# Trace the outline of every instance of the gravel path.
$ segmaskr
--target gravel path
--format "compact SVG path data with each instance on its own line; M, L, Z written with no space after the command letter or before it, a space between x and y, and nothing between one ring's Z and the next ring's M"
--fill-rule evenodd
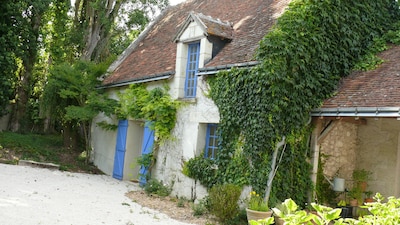
M172 219L165 215L158 212L141 206L133 202L125 195L128 191L137 190L139 187L135 184L123 181L119 181L108 176L65 172L40 168L0 164L0 224L15 225L93 225L101 224L116 225L190 225Z

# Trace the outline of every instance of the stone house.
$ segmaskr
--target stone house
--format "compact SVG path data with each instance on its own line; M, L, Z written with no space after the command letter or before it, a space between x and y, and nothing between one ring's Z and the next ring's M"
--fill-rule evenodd
M321 108L314 110L312 114L315 127L312 139L312 148L314 152L314 181L317 167L317 156L321 153L327 156L323 172L330 178L337 176L345 179L345 187L349 189L352 185L352 170L357 169L364 169L372 172L371 178L368 182L368 190L382 193L385 197L392 196L400 197L400 62L400 46L391 46L391 48L381 53L380 57L385 61L375 70L360 72L355 72L342 80L336 94L331 98L326 100Z
M206 193L206 189L193 180L182 174L182 162L206 151L207 157L213 157L217 151L215 130L219 121L218 109L212 101L206 97L207 87L204 76L214 75L221 70L228 70L233 67L250 67L256 64L253 57L260 41L266 34L287 6L291 0L254 0L250 1L236 0L189 0L184 3L168 8L153 22L146 29L110 67L101 87L105 89L110 97L117 98L117 93L124 90L131 84L141 83L150 89L166 84L170 87L169 93L172 98L187 103L178 111L176 124L173 132L174 140L168 142L158 148L156 163L151 172L152 177L169 184L173 184L173 194L190 198L203 197ZM93 150L92 159L95 165L104 172L118 179L137 179L140 172L136 160L140 155L150 152L154 139L153 133L146 125L146 121L139 121L130 119L119 121L114 118L108 118L102 115L98 115L93 122L92 131L92 146ZM96 123L104 120L119 125L118 131L108 131L101 129Z

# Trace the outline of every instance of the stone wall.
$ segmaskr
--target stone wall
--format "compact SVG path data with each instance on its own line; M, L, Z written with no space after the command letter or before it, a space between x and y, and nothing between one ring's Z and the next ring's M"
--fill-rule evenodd
M320 149L321 154L323 154L325 160L324 173L328 178L332 178L336 176L346 179L346 186L351 180L352 172L355 167L356 157L357 139L358 125L352 123L346 122L340 120L336 120L334 127L323 141L321 144Z

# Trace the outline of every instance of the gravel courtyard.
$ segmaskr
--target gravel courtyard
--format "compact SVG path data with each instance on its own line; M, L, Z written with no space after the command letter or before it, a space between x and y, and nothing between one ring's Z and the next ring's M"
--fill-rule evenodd
M61 172L63 171L3 164L0 164L0 223L10 225L62 225L95 225L99 224L116 225L190 225L171 219L166 215L148 208L142 207L125 196L127 192L139 189L138 185L130 182L119 181L109 176L103 175L94 175L79 173Z

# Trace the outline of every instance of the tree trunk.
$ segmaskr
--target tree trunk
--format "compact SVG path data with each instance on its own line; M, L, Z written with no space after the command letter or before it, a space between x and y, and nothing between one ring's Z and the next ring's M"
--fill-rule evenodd
M31 35L27 34L23 34L25 39L23 44L26 50L22 52L24 54L19 56L22 60L22 66L19 71L18 75L18 81L19 83L16 88L16 98L15 96L16 103L10 127L11 131L15 132L22 131L26 131L28 128L28 122L27 108L32 88L31 82L35 63L36 64L39 33L41 22L42 17L41 13L37 12L36 14L32 16L27 26Z
M33 71L33 67L36 60L36 53L31 53L27 59L23 63L23 68L20 69L19 74L19 84L16 91L16 99L15 97L16 102L13 115L12 117L10 129L14 132L27 131L28 127L27 107L29 102L29 97L31 90L31 80Z
M80 10L76 10L76 13L81 12L81 20L84 19L88 24L86 29L85 46L82 53L81 59L91 61L99 61L102 54L106 46L105 44L99 44L103 41L109 39L109 36L112 25L123 2L126 2L126 0L109 0L100 2L97 4L103 4L98 7L104 8L105 12L100 12L89 4L90 0L86 0L82 5L83 8ZM75 15L75 19L80 17L76 14ZM108 23L104 23L103 21L109 21Z
M286 145L286 140L285 136L284 136L281 141L277 143L273 154L271 166L271 170L270 170L268 178L267 183L265 190L265 194L264 201L267 202L269 201L270 194L272 186L272 183L275 176L281 160L285 149L285 146L284 149L282 151L281 156L278 163L277 162L279 150L281 147Z

